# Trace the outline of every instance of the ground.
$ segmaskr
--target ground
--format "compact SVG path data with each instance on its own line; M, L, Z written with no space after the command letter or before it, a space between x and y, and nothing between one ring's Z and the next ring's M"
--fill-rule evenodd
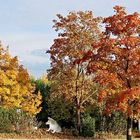
M83 137L76 137L71 135L61 134L56 134L58 133L53 134L49 132L47 132L44 130L36 130L38 131L30 132L15 133L11 132L13 133L0 133L0 140L3 139L7 139L5 140L10 139L86 139Z
M32 131L28 131L20 133L0 133L0 140L8 140L13 139L11 140L16 139L16 140L19 139L25 140L34 139L43 140L58 139L56 140L61 139L63 139L68 140L70 139L75 140L80 139L87 140L85 139L92 140L126 140L125 136L114 136L110 134L106 135L95 135L96 138L92 138L82 137L73 136L70 134L65 134L63 133L59 134L57 133L53 134L49 132L45 131L47 130L39 129L41 130L34 131L30 132ZM140 140L140 138L133 138L133 140Z

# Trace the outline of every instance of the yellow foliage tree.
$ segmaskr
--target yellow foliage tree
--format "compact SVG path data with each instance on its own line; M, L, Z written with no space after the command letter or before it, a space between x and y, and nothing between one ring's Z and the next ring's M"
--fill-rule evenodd
M41 110L39 106L41 102L41 97L40 93L37 95L33 94L34 88L31 84L30 80L29 75L26 69L22 68L24 67L20 65L19 66L17 57L11 57L8 52L8 50L4 49L0 43L0 105L1 107L10 108L18 108L26 112L31 115L37 114Z

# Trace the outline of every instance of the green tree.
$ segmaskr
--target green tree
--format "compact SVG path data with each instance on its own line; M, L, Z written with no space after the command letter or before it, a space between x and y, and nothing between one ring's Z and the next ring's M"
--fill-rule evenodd
M50 94L50 82L46 76L45 75L40 78L36 80L34 77L30 77L31 82L32 84L35 88L34 94L35 93L36 95L39 91L42 97L40 107L41 107L41 111L36 115L38 116L36 116L38 121L46 122L47 120L48 114L48 110L47 112L48 108L48 103L47 99L49 98Z

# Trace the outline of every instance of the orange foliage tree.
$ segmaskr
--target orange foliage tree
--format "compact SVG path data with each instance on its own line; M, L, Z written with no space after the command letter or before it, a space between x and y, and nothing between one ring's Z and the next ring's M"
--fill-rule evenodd
M8 52L8 50L4 49L1 44L0 47L0 105L1 107L10 108L15 108L20 109L26 112L31 115L35 115L36 114L40 111L40 107L39 106L41 102L41 95L39 94L37 95L33 94L34 88L31 84L30 80L29 75L26 69L22 68L24 67L18 64L18 62L17 57L11 57Z
M127 117L127 140L131 140L132 119L140 117L140 19L138 13L128 14L125 11L124 7L114 6L115 14L112 16L105 18L104 19L105 30L101 39L98 43L93 41L93 49L97 49L97 53L91 52L93 53L87 54L85 51L85 56L83 60L81 58L81 62L85 61L89 62L87 69L89 73L95 73L96 78L96 82L98 82L103 87L98 96L98 99L101 104L105 106L105 112L110 115L113 110L122 111Z
M80 131L81 123L80 116L81 112L86 104L88 104L92 102L92 96L93 96L95 92L93 88L93 81L91 77L85 74L87 63L83 62L84 63L80 63L79 59L83 57L83 52L88 52L89 54L92 49L92 44L93 40L98 40L100 37L100 33L98 25L101 19L99 18L94 18L91 11L84 12L80 11L81 12L71 12L67 15L69 16L63 17L62 15L58 15L59 20L54 20L54 27L58 32L59 30L58 36L59 37L54 40L54 43L48 52L49 54L50 52L51 60L51 69L48 71L50 80L52 80L52 88L53 96L57 95L58 96L62 96L66 100L73 101L75 105L77 114L77 128L80 134Z

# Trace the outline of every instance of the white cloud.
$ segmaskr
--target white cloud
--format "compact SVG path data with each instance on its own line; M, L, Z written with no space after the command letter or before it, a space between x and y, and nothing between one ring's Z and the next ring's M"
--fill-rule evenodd
M54 38L50 35L44 34L37 34L39 35L33 34L16 34L18 35L8 36L1 37L3 41L2 41L5 46L9 45L9 50L13 57L14 56L18 56L20 60L30 63L41 63L48 62L49 64L49 56L46 54L45 53L47 49L49 49L53 42L52 38ZM36 51L36 53L40 52L38 53L40 54L36 55L31 52ZM41 52L42 50L42 54Z

